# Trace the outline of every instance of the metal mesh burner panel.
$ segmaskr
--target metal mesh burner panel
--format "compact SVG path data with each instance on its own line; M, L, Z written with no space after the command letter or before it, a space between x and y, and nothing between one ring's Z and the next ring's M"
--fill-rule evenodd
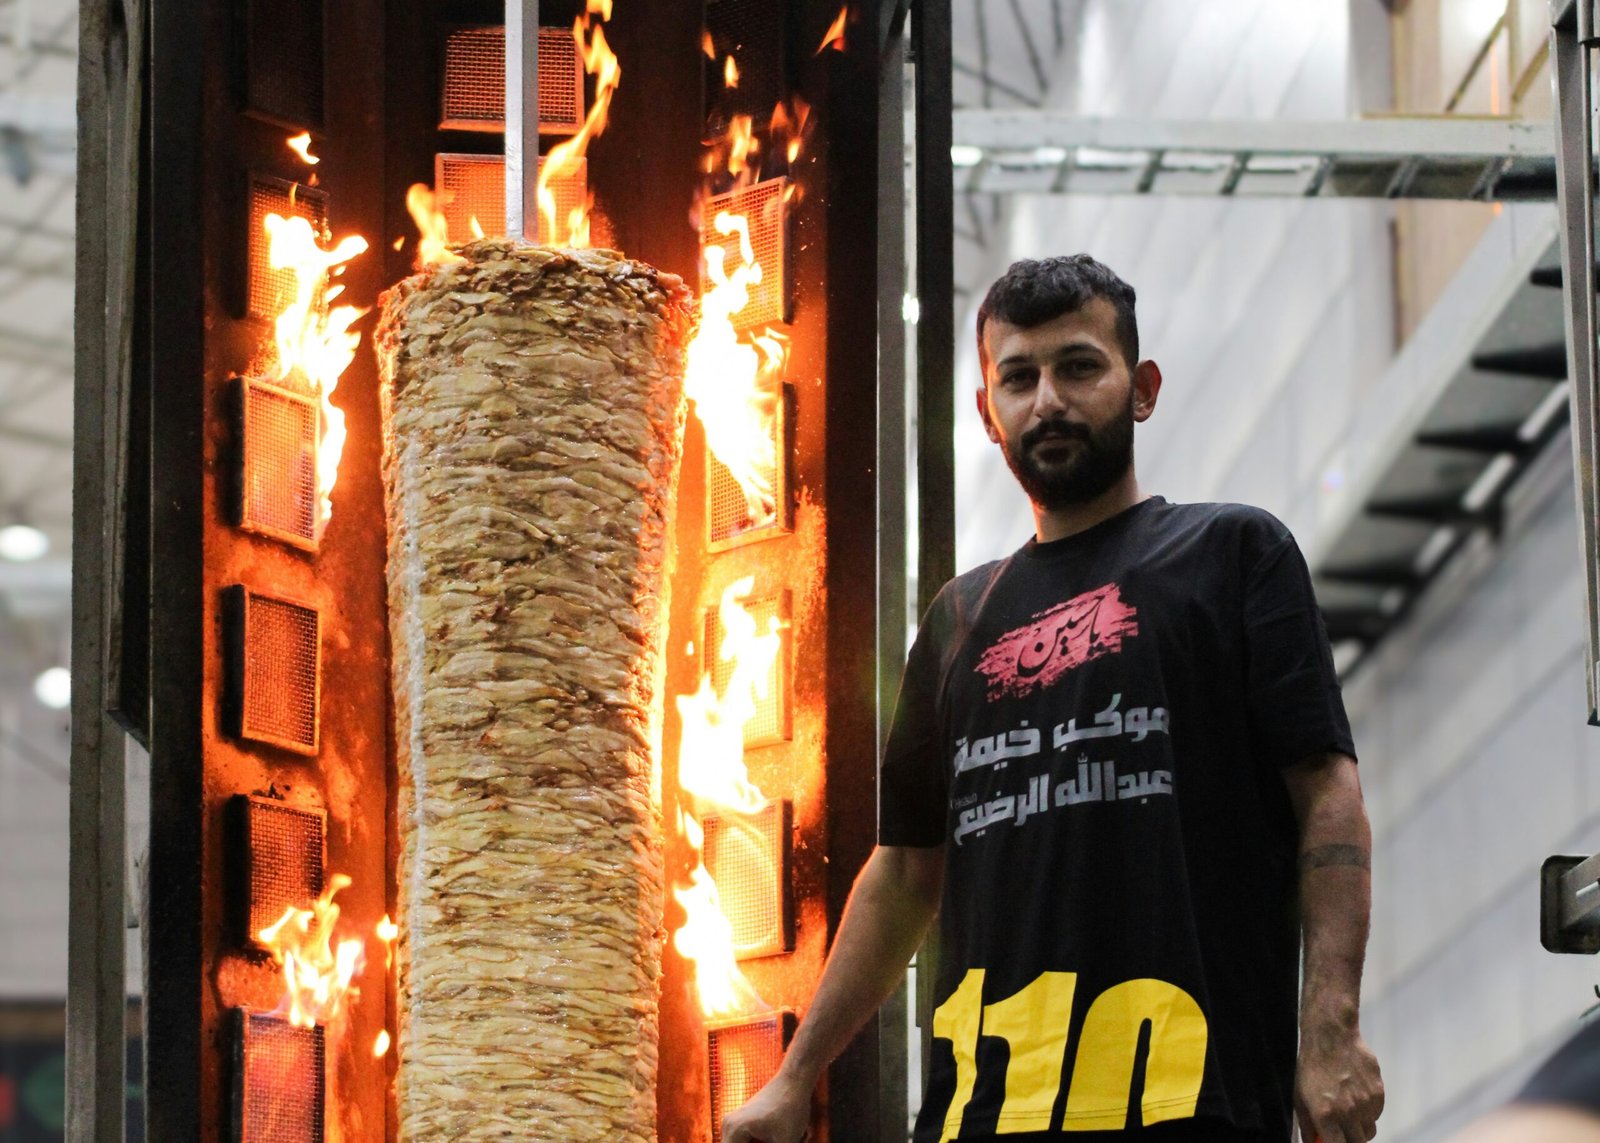
M473 236L471 222L474 217L486 235L504 235L506 230L505 215L505 173L503 156L459 153L439 153L435 160L435 182L452 241L465 241ZM587 158L577 161L569 173L552 180L551 189L555 199L556 217L564 223L571 210L587 202ZM542 218L540 242L550 242Z
M286 180L258 175L250 177L248 215L246 311L250 317L269 320L281 313L293 296L296 280L292 270L272 271L269 262L269 238L264 227L268 214L305 218L319 235L325 232L328 224L328 196L322 191Z
M704 821L704 853L707 870L716 886L722 910L730 924L737 958L743 960L787 953L793 950L793 921L790 867L792 810L789 801L773 802L757 814L708 815Z
M439 129L504 132L505 56L504 29L501 25L453 29L447 34L444 47L444 87ZM583 72L574 37L569 28L541 28L538 35L538 101L540 134L573 134L581 128L585 116Z
M320 811L293 807L275 799L237 794L230 802L232 848L230 855L231 882L229 896L236 942L243 946L259 945L258 933L279 921L289 908L306 909L323 893L325 877L325 816Z
M234 585L224 594L224 632L227 654L224 719L228 732L238 738L265 743L306 755L316 755L320 744L320 614L315 608Z
M315 398L252 378L240 378L235 381L239 448L234 507L236 524L246 530L311 551L317 546L319 404Z
M324 25L322 4L287 4L258 0L245 0L244 8L244 97L247 108L258 117L287 127L317 130L323 127L325 107Z
M741 332L792 320L792 297L788 251L786 195L788 180L781 176L708 199L702 216L702 248L717 246L724 250L724 266L730 270L744 264L739 234L721 234L716 227L717 216L723 213L745 216L754 259L761 266L761 282L751 287L748 304L733 318L736 326Z
M748 749L788 741L792 736L791 674L791 603L789 593L785 591L776 595L744 600L741 605L755 621L759 636L775 630L780 640L780 647L767 680L765 695L757 697L755 714L744 724L744 744ZM724 694L736 664L722 659L723 633L719 609L714 606L705 613L705 667L718 694Z
M729 468L707 449L706 458L706 495L707 547L713 552L789 534L793 531L793 506L790 488L790 461L793 445L792 422L793 391L791 386L783 384L772 423L776 467L767 476L772 492L772 504L768 510L753 513L749 499Z
M233 1010L232 1122L230 1136L233 1143L320 1143L325 1137L326 1095L326 1048L324 1027L299 1027L279 1018L239 1008Z
M725 1115L747 1102L776 1074L795 1027L795 1018L791 1012L781 1011L753 1020L708 1027L709 1110L711 1134L714 1141L721 1141L721 1124Z

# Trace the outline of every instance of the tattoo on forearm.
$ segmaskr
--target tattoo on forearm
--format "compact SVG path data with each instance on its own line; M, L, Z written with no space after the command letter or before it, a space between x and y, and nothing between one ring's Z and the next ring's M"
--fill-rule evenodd
M1319 846L1305 851L1300 855L1300 864L1303 871L1333 866L1343 866L1370 869L1370 857L1366 850L1357 845L1337 843Z

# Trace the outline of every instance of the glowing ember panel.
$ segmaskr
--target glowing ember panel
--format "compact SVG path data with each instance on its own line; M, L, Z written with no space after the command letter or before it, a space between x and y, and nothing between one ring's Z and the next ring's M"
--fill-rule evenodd
M760 459L752 458L747 462L767 493L754 503L749 491L714 452L708 452L706 475L706 512L708 549L715 552L788 534L792 531L792 498L789 491L788 459L791 452L788 387L784 385L780 391L781 399L768 400L774 412L759 428L768 434L769 443Z
M435 188L438 193L439 207L447 222L449 235L459 242L484 236L505 236L505 193L504 156L440 152L435 159ZM566 173L550 182L558 217L567 218L573 210L582 208L588 199L587 159L577 159ZM549 242L547 228L541 219L540 241Z
M235 505L236 521L244 529L309 550L317 546L318 405L316 399L251 378L239 378L237 385L239 464Z
M262 742L307 755L318 752L320 724L320 615L315 609L290 601L259 594L237 585L227 590L224 599L224 627L229 669L226 680L224 711L228 731L237 737Z
M775 632L782 641L767 676L755 691L754 710L744 725L744 745L747 749L787 741L792 735L792 719L789 653L790 603L788 592L746 601L743 606L755 622L757 630ZM705 618L706 665L714 688L718 693L725 693L733 677L736 663L723 655L723 632L719 609L709 609Z
M440 125L443 130L504 132L505 55L504 27L496 26L457 29L447 35L445 47L444 86ZM569 28L541 28L538 37L538 92L539 129L542 134L571 134L581 127L584 117L583 70L574 38Z
M792 907L789 870L791 815L789 802L774 802L752 816L728 813L707 816L704 822L704 863L718 891L721 908L730 925L736 957L741 960L785 953L793 949Z
M230 893L230 904L237 914L235 939L241 944L260 945L259 934L280 919L289 908L304 908L323 893L325 870L325 822L322 813L292 807L267 798L237 795L230 804L236 840L233 862L235 880Z
M748 1101L777 1073L794 1026L792 1013L778 1012L762 1018L708 1029L708 1062L710 1085L709 1113L713 1141L722 1139L721 1125L725 1116Z
M272 1016L236 1009L234 1013L234 1040L232 1085L233 1139L236 1143L319 1143L324 1139L326 1094L326 1044L322 1026L302 1027Z
M382 373L389 545L388 576L397 745L399 855L398 1136L403 1140L586 1139L654 1143L658 1002L664 883L657 752L661 730L666 546L683 429L683 355L690 317L688 292L677 278L601 250L564 251L487 239L461 248L458 262L419 272L387 294L376 340Z
M735 328L742 331L789 321L791 316L791 299L785 199L788 180L779 176L710 199L703 210L702 247L718 246L725 251L724 264L729 267L739 266L743 259L740 234L719 232L713 223L719 214L743 216L747 220L749 245L753 253L753 261L761 267L761 277L749 285L749 302L731 317Z
M274 270L271 266L269 237L266 227L267 215L304 218L318 235L326 229L328 214L328 197L321 191L285 180L255 175L251 180L249 196L247 265L248 273L246 308L251 318L276 319L296 293L296 272L288 268Z

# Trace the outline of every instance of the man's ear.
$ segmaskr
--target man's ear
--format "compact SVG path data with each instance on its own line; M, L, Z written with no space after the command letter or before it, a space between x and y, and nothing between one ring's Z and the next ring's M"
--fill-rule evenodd
M1154 412L1163 379L1160 369L1156 362L1147 359L1138 363L1133 372L1134 402L1134 419L1138 422L1146 421Z
M1001 438L992 421L988 404L986 386L980 386L976 391L976 405L990 441L997 444L1001 443Z

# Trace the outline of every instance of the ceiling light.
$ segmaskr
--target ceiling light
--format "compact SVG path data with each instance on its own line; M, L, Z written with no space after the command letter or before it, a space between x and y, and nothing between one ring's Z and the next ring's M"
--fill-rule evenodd
M15 524L0 529L0 558L18 562L30 561L40 558L49 550L49 540L45 533L29 525Z
M70 672L65 667L52 667L42 672L34 681L34 693L39 702L50 709L57 710L65 709L70 704L71 690Z
M982 161L984 154L983 149L977 146L961 144L951 146L951 159L952 165L958 168L970 168L976 166Z

